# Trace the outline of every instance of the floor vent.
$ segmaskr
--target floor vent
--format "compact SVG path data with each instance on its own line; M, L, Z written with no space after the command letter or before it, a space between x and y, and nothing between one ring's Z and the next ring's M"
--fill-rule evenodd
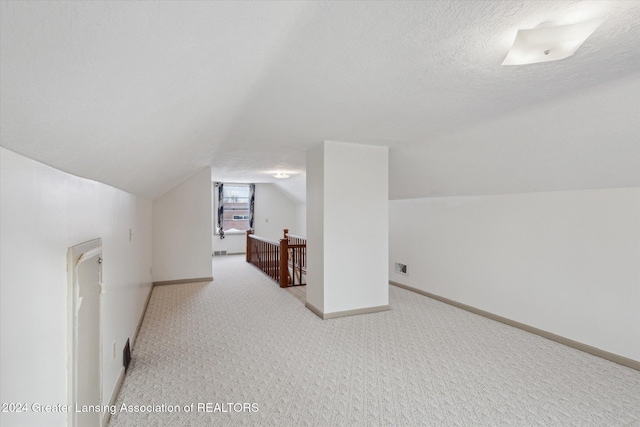
M131 360L131 357L130 342L128 338L127 341L123 350L123 364L125 369L125 373L127 371Z
M214 256L225 256L227 255L227 251L225 250L221 251L214 251Z

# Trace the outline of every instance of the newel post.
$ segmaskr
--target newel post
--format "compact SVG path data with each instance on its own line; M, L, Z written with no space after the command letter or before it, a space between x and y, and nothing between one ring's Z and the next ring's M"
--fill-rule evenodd
M289 230L287 229L282 230L284 231L284 239L288 239L288 236Z
M281 288L288 287L289 283L288 282L288 238L280 239L280 243L279 248L280 248L279 261L279 270L280 278L279 282Z
M251 262L251 252L250 235L254 233L253 232L252 230L247 230L246 233L247 234L246 241L246 262Z

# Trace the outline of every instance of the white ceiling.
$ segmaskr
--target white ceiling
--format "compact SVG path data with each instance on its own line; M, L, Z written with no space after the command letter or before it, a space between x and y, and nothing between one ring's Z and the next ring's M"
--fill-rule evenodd
M295 177L277 183L298 202L304 202L304 150L324 139L390 146L390 198L535 191L640 185L639 123L640 109L640 1L468 1L380 2L1 2L1 145L51 166L150 198L156 198L203 167L211 165L214 180L238 182L274 182L269 172L288 171ZM518 28L530 28L544 21L574 22L597 16L608 19L573 57L561 61L518 67L500 66Z

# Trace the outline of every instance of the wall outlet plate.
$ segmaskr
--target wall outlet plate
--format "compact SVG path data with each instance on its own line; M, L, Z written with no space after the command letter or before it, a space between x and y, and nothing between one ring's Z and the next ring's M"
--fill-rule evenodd
M406 264L404 264L396 262L395 265L395 271L396 273L408 276L408 269Z

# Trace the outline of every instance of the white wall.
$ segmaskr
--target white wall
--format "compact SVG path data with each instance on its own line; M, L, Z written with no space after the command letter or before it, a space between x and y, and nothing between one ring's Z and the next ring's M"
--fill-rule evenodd
M296 206L293 201L275 186L271 184L256 184L256 190L254 218L254 229L256 235L272 240L277 241L283 238L283 232L284 228L292 230L296 225Z
M307 232L307 225L306 221L307 215L307 208L306 204L300 204L296 206L296 224L295 228L291 232L294 234L302 236L306 236Z
M549 192L493 196L457 197L390 201L390 279L423 290L604 350L640 361L640 210L640 188ZM407 263L409 276L394 273L394 262Z
M388 303L388 148L384 147L328 141L324 141L322 150L316 149L308 151L307 162L308 244L308 259L307 301L325 314L384 306ZM323 286L323 306L317 306L309 297L309 290ZM324 269L323 278L316 276L315 269ZM314 297L320 294L313 291ZM320 246L318 239L324 241Z
M204 168L193 176L160 197L153 201L153 281L160 281L190 279L212 277L212 242L211 238L213 231L212 198L211 175L210 168Z
M325 144L320 144L306 151L306 170L307 174L306 185L307 217L307 256L306 301L320 311L325 313L324 292L324 235L325 231L324 220L324 183L325 179L324 156Z
M297 226L298 222L296 206L292 199L281 191L278 187L268 183L256 184L255 194L254 215L254 229L256 235L275 241L279 241L283 236L283 229L288 228L292 233L297 234L293 231ZM221 240L218 234L213 236L213 247L215 251L226 250L229 254L246 252L246 233L239 234L225 233L225 238ZM218 208L216 200L214 211Z
M106 290L102 301L103 389L103 396L108 402L122 368L122 349L127 338L133 338L151 287L151 234L152 202L106 185L70 175L0 148L0 295L1 401L52 404L67 404L67 248L101 236L103 244L103 279ZM59 426L67 424L67 414L29 412L24 414L1 413L1 425L22 426L44 425ZM111 346L114 339L117 343L117 359L112 361ZM129 242L129 229L133 231Z
M213 235L213 247L214 251L225 251L229 254L240 254L246 252L246 234L237 234L225 233L225 238L221 240L218 234Z

